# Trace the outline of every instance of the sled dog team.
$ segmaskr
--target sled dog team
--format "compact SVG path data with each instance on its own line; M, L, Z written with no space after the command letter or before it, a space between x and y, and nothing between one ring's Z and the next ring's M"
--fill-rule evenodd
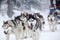
M16 40L23 40L23 39L28 37L28 35L31 35L29 37L32 37L33 40L39 40L39 35L42 30L43 30L45 22L44 17L39 13L30 14L26 12L27 13L23 12L25 13L20 13L22 14L16 17L12 20L4 21L2 26L4 30L4 32L6 35L6 40L9 40L9 37L11 33L14 33L16 37ZM47 18L48 18L49 25L51 30L51 31L55 32L53 31L57 30L56 23L57 25L57 20L60 20L58 19L60 18L56 17L60 15L59 13L60 13L59 11L55 11L53 14L49 14Z

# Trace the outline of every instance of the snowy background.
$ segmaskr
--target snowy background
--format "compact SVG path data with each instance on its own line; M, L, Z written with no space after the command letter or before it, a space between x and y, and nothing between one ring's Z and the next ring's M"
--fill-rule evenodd
M43 15L44 18L46 23L45 23L45 26L44 27L45 27L45 29L43 29L43 31L40 33L40 40L60 40L60 27L59 26L60 26L60 24L57 24L57 31L53 32L50 31L50 29L49 29L49 25L48 25L47 16L49 12L49 5L50 5L49 0L13 0L13 3L12 4L14 5L12 7L13 7L13 14L11 13L11 15L7 11L10 11L8 10L9 8L8 8L8 3L7 0L0 0L0 40L5 40L6 38L5 38L5 34L3 33L4 30L3 31L2 24L3 24L3 21L10 20L10 19L14 19L14 17L20 15L21 12L23 11L26 11L30 13L34 13L34 12L40 12L41 15ZM10 35L10 40L15 40L15 35L13 34ZM28 38L23 40L33 40L31 38ZM13 15L11 16L11 15Z

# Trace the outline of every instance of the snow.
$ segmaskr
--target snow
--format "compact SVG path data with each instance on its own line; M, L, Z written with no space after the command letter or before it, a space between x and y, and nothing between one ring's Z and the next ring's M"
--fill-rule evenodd
M43 15L46 23L45 24L45 30L44 28L42 32L41 30L40 37L39 39L42 40L60 40L60 26L59 28L60 24L57 24L57 31L54 32L50 31L47 19L47 16L49 12L49 10L44 10L46 11L40 11L41 16L42 15ZM6 38L4 33L2 32L4 31L2 27L3 21L10 20L10 18L5 14L3 17L0 13L0 40L5 40ZM20 13L20 11L15 10L14 9L15 13L12 18L15 16L19 15ZM11 34L10 36L10 40L15 40L16 39L14 34ZM26 40L32 40L32 38L26 38L28 39L23 39ZM31 10L35 10L33 12L40 12L38 11L34 9ZM17 15L17 13L18 13L18 14Z

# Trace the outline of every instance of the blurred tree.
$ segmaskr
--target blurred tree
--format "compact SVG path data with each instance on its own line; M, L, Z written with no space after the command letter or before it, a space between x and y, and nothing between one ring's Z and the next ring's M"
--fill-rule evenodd
M7 15L10 17L12 17L13 13L13 0L7 0L8 6Z
M1 10L1 5L4 0L0 0L0 12Z

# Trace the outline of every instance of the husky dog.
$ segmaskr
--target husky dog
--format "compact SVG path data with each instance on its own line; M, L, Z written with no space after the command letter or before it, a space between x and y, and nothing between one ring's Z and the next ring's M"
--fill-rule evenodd
M54 15L56 19L58 24L60 24L60 10L56 10L54 13Z
M27 38L29 33L28 24L27 19L29 14L27 12L23 12L23 14L22 12L20 18L24 24L25 29L24 34L25 38Z
M50 28L50 30L54 32L57 28L56 27L56 19L54 15L55 14L49 14L48 16L48 20Z
M34 15L30 14L29 13L28 23L28 27L31 32L30 32L33 39L34 40L39 40L39 31L40 33L39 29L41 29L40 26L41 28L41 24L38 24L41 22L37 21L39 20L35 18Z
M28 27L27 19L28 17L28 13L24 12L22 13L20 13L22 14L14 18L17 19L21 20L21 21L23 24L23 26L25 30L24 29L24 33L25 39L28 35L28 30L29 32Z
M34 16L41 21L42 26L41 31L44 27L45 22L43 16L38 13L34 13Z
M4 31L5 35L6 33L6 40L9 40L9 37L11 33L14 33L16 36L16 40L18 40L22 38L23 34L23 29L22 22L19 20L15 21L13 20L9 20L5 22L4 22L2 26L5 30Z
M20 18L21 19L24 24L27 20L28 13L21 13Z

